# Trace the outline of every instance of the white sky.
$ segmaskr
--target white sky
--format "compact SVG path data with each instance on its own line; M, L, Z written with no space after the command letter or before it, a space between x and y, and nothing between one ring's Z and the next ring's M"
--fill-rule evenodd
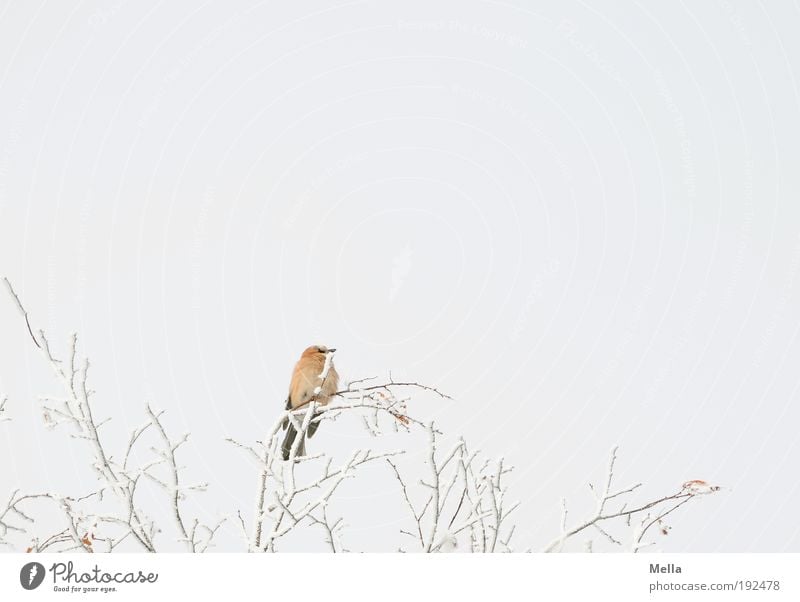
M411 412L515 465L511 495L524 503L517 517L519 547L542 547L556 532L562 494L577 514L591 506L586 482L601 475L611 446L620 444L620 481L646 481L641 499L670 492L692 477L727 487L679 515L657 548L669 551L799 551L800 532L791 509L798 507L800 217L797 6L789 3L616 3L438 2L168 3L16 3L0 6L0 273L14 282L33 317L60 346L77 330L92 362L99 414L115 416L108 433L121 438L144 419L144 400L166 410L167 428L193 437L184 457L194 479L211 481L211 490L196 499L202 517L252 508L256 473L223 438L258 440L283 405L291 367L304 347L317 342L338 348L336 366L345 379L387 373L439 387L456 398L451 404L421 395L408 403ZM89 488L92 482L80 445L42 426L36 396L58 391L9 301L0 299L0 388L14 421L0 424L0 495L14 488ZM384 470L374 469L343 489L338 508L352 518L346 541L355 549L383 549L408 519ZM341 453L370 442L356 424L343 421L323 428L309 447ZM320 549L321 537L287 543L286 549ZM219 540L222 550L241 549L233 528Z

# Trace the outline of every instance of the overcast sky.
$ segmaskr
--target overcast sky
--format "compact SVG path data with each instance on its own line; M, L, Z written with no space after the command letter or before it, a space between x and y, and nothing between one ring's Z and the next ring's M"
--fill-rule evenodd
M518 547L543 547L557 532L562 495L578 515L593 504L586 483L601 478L610 447L620 444L619 483L645 481L639 500L675 491L687 479L705 479L725 489L681 510L656 548L668 551L800 551L797 424L800 420L800 214L799 11L791 2L618 3L440 2L9 2L0 7L0 272L14 283L32 315L63 355L69 333L77 331L92 362L97 414L114 417L107 430L115 450L144 416L144 401L164 409L167 428L193 434L184 456L192 477L212 483L195 508L205 518L252 508L257 475L225 438L259 440L282 407L292 366L307 344L337 346L336 364L344 380L388 373L441 388L455 401L413 396L408 411L514 465L510 495L523 503L518 515ZM59 391L9 300L0 296L0 390L13 421L0 424L0 497L15 489L85 490L93 484L86 451L64 431L44 429L38 396ZM378 467L346 485L335 508L351 517L346 539L353 549L385 549L408 520L392 479ZM308 449L339 454L370 443L357 422L340 421L322 428ZM285 549L323 549L321 536L288 542ZM242 549L233 528L220 537L220 550ZM409 437L412 461L425 439Z

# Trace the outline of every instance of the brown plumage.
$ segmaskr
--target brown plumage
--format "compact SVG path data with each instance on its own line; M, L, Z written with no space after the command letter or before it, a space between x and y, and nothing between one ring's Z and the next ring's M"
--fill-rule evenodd
M323 346L312 346L305 349L293 370L288 397L286 403L286 409L295 409L308 405L312 400L321 405L326 405L337 390L339 377L331 358L331 365L324 380L319 376L323 373L327 356L336 351ZM297 432L297 431L287 418L283 425L284 430L288 427L282 446L283 459L288 460ZM301 439L297 449L296 456L305 456L305 437L301 435ZM309 425L306 435L309 439L314 435L319 425L318 421ZM315 392L318 387L320 392Z

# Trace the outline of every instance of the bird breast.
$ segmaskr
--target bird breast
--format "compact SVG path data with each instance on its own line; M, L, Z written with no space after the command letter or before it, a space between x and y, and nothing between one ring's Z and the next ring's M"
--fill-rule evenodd
M324 357L321 361L314 358L300 360L296 366L291 384L290 397L292 407L297 407L308 402L315 394L316 389L320 386L320 392L316 395L316 399L321 405L326 405L331 397L336 391L338 387L338 374L332 364L323 384L320 375L324 368Z

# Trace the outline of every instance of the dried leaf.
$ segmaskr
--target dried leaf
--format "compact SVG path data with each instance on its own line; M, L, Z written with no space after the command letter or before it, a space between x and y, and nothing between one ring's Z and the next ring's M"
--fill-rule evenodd
M408 418L404 415L393 412L391 412L392 416L394 416L398 421L407 426L410 422Z

